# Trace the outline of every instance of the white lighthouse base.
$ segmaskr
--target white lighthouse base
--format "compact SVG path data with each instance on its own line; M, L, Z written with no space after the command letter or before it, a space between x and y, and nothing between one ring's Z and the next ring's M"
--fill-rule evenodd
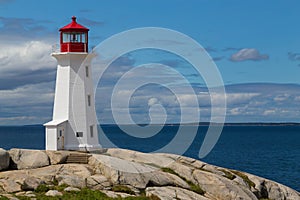
M76 134L71 127L68 121L69 120L53 120L43 125L46 127L46 150L65 150L86 151L90 151L101 150L102 148L98 141L92 140L94 141L90 141L90 143L84 142L85 138L82 138L76 137Z

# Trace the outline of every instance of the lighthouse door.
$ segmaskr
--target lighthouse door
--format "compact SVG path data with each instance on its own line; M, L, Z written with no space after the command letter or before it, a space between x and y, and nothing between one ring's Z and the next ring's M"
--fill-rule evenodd
M62 127L58 129L57 145L58 150L63 150L64 148L64 127L63 129Z

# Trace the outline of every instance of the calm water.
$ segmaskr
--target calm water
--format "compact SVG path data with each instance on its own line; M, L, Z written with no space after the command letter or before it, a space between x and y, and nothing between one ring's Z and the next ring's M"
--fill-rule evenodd
M202 160L211 164L244 171L268 178L289 186L300 191L300 126L226 126L223 130L221 137L216 145L209 155ZM160 133L152 137L146 139L136 138L126 135L116 126L108 126L101 126L105 134L113 143L122 148L126 148L145 152L149 152L157 150L161 148L172 140L178 129L178 126L167 126L162 129ZM43 126L21 126L17 127L0 127L0 147L5 149L16 148L44 149L45 132ZM190 157L197 158L198 153L207 129L207 126L200 126L196 137L190 148L186 151L185 155Z

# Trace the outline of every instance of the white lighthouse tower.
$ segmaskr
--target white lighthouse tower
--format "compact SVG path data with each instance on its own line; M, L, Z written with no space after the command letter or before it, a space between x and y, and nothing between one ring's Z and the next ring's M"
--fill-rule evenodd
M60 29L60 52L52 53L52 56L58 60L55 94L53 114L53 120L43 125L46 127L46 150L60 150L64 149L69 150L75 150L88 151L100 148L98 140L97 122L96 117L94 99L94 93L92 77L91 60L94 56L88 52L88 33L89 29L81 25L76 22L76 17L72 17L72 22Z

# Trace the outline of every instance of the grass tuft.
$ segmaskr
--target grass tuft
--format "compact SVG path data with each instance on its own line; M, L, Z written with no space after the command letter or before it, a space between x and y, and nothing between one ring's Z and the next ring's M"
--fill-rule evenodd
M34 191L37 193L45 193L50 190L49 186L45 185L46 184L42 184L38 186Z
M180 177L180 175L170 168L162 167L164 168L161 168L162 171L168 173L175 175Z
M135 195L135 192L134 192L128 187L124 185L115 185L112 187L112 191L117 192L127 193L128 194Z
M159 197L153 194L149 197L150 199L151 200L161 200Z
M231 170L231 172L242 178L245 183L246 183L251 187L255 187L255 183L251 181L248 177L248 176L243 173L239 171L233 170Z
M198 194L203 195L205 194L205 192L200 186L195 184L189 180L188 180L185 178L181 176L173 170L169 168L161 168L162 171L165 172L175 175L179 177L185 181L190 187L190 190Z
M222 175L225 177L231 180L235 179L237 177L235 175L228 171L224 169L223 169L218 170L222 172L226 175Z

